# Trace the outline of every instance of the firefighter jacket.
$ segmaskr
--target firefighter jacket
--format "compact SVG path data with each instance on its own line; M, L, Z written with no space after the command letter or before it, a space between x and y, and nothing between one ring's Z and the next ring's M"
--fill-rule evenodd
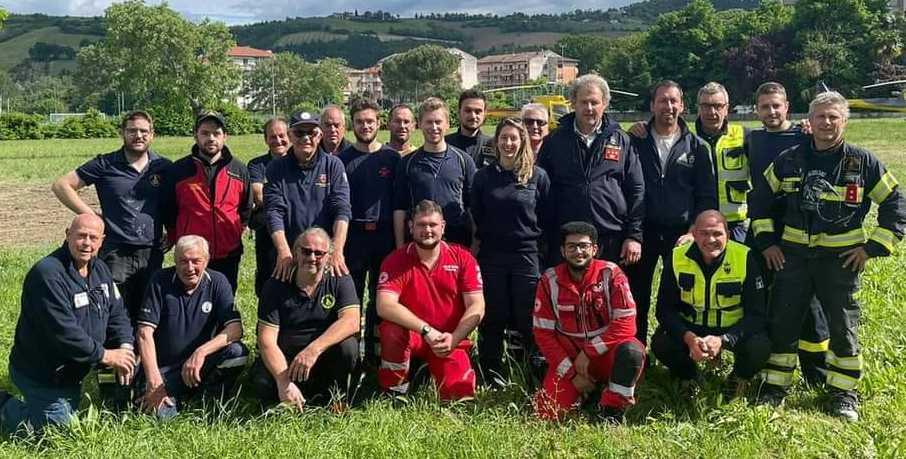
M589 357L600 356L636 334L636 309L629 287L628 279L616 264L601 260L593 260L580 283L572 281L566 264L562 263L546 271L540 279L537 288L533 319L535 341L551 368L555 368L558 376L568 380L574 378L575 370L571 357L579 347Z
M797 145L781 153L765 172L765 185L757 187L750 202L750 214L757 247L762 250L781 241L794 247L821 247L841 250L863 244L869 256L887 256L901 239L906 225L906 203L895 178L871 152L844 142L830 151L816 152L811 142ZM783 197L782 235L775 234L772 209L775 196ZM872 203L878 204L878 226L868 235L863 225Z

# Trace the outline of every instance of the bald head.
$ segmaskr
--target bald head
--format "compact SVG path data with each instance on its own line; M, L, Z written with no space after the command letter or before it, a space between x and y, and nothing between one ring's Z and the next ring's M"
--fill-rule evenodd
M79 270L85 267L92 258L96 256L104 238L104 224L102 219L96 215L92 214L80 214L74 218L66 231L66 236L67 246L74 263Z
M320 119L320 126L323 134L322 145L328 153L338 153L337 149L342 141L346 133L346 128L345 117L341 108L335 105L328 105L322 111Z
M699 214L695 221L693 228L693 236L696 244L702 255L703 261L708 264L721 255L725 249L728 242L728 227L726 219L719 211L713 210L706 210Z

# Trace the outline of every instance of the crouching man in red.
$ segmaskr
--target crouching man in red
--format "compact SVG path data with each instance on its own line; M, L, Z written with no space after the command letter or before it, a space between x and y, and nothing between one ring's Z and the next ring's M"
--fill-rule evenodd
M535 396L534 404L537 416L548 419L557 419L578 405L580 399L593 391L598 384L606 384L599 402L599 417L604 421L617 423L622 422L625 409L635 403L634 394L635 386L641 375L645 357L645 346L636 339L636 311L627 278L616 264L596 259L598 234L594 227L584 222L569 222L561 227L561 250L564 262L546 271L538 283L533 320L535 341L548 363L548 371L541 390Z
M377 313L383 321L379 326L381 353L378 381L382 390L397 393L407 393L410 361L413 356L426 361L442 400L459 400L473 398L477 379L469 358L470 341L466 338L482 319L484 312L484 303L481 278L477 262L465 247L442 241L445 225L441 207L433 201L423 200L412 209L409 225L413 242L394 251L382 263L377 289Z

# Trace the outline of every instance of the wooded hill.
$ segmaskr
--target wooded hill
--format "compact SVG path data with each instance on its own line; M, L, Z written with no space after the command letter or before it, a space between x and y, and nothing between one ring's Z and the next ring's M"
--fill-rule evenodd
M528 15L516 13L504 16L451 13L418 14L412 18L402 18L383 11L352 11L327 17L293 18L231 27L231 31L239 44L277 51L291 51L311 60L326 57L344 58L352 67L368 67L386 55L407 50L428 42L457 47L479 56L496 53L533 49L554 44L565 34L619 35L646 29L659 14L680 9L688 4L688 0L648 0L617 9L577 11L559 14ZM103 17L56 17L37 14L15 15L9 17L0 33L0 71L56 73L74 68L72 57L82 45L104 37ZM758 0L717 0L713 2L717 10L737 8L750 9L758 7Z

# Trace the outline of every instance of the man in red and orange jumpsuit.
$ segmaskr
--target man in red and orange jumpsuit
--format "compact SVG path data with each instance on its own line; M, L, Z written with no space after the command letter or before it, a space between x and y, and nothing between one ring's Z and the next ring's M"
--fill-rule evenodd
M541 390L534 396L535 413L542 418L557 419L576 406L581 398L593 391L597 384L606 384L599 401L600 417L607 422L622 422L625 409L635 403L634 390L642 372L645 358L645 346L636 339L635 303L630 292L627 278L616 264L595 258L597 250L597 230L586 222L570 222L561 227L561 250L564 262L546 271L538 283L533 320L535 341L548 363L548 371Z
M426 362L437 386L441 400L459 400L473 398L475 391L476 377L469 358L470 341L467 337L476 328L485 313L481 278L477 262L466 247L442 241L445 225L441 207L433 201L423 200L412 210L409 224L413 242L394 251L382 263L377 289L377 314L384 320L379 326L381 361L378 371L378 383L383 391L397 393L406 393L408 389L408 375L411 357L416 357Z

